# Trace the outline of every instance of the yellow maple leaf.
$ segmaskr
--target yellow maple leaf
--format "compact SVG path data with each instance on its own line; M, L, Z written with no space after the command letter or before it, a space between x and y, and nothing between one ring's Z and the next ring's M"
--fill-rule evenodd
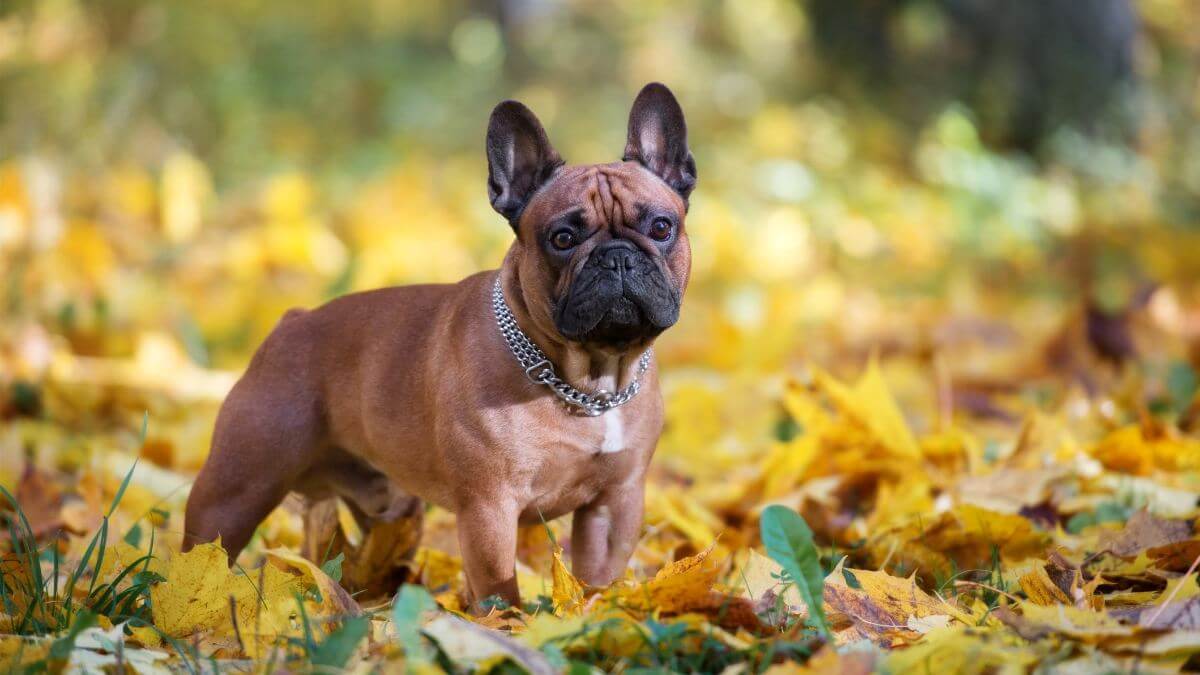
M957 673L1012 673L1023 672L1040 658L1038 651L1006 630L995 628L986 628L955 625L930 631L920 642L905 649L891 652L884 663L886 672Z
M1087 641L1099 641L1106 638L1129 636L1138 631L1138 627L1122 624L1115 618L1102 612L1079 608L1069 605L1040 605L1027 602L1022 605L1022 613L1024 620L1032 624L1049 627L1056 632Z
M463 566L460 558L440 550L426 547L420 547L414 557L414 565L418 572L423 585L434 591L445 588L455 591L459 589Z
M1200 586L1197 581L1198 575L1195 571L1190 574L1173 579L1169 579L1166 586L1161 593L1162 598L1170 598L1174 601L1182 601L1200 595Z
M692 544L698 548L716 539L716 530L721 527L722 521L684 491L674 486L663 488L650 484L646 491L646 521L653 523L665 521L687 537Z
M697 606L702 606L709 596L720 570L709 558L715 544L698 554L672 563L660 570L652 579L632 588L617 589L616 597L627 607L644 611L660 611L666 613L682 612Z
M823 371L816 371L816 384L830 399L839 411L872 433L876 440L893 452L903 457L916 460L921 458L921 450L905 419L880 372L877 359L872 358L865 373L853 386L847 386Z
M784 602L790 607L798 608L805 606L797 588L794 584L785 583L783 568L774 560L751 549L745 552L744 559L731 577L734 594L756 602L770 591L782 596Z
M264 566L245 575L236 574L229 569L225 550L217 542L198 546L186 553L176 555L167 563L164 581L151 588L153 623L168 636L198 640L211 649L233 649L238 643L248 656L255 658L278 643L280 638L299 635L302 630L299 602L304 602L310 629L322 635L329 630L325 619L351 613L357 607L347 596L332 589L332 582L310 563L296 563L294 554L273 552ZM310 590L314 583L321 592L322 602L316 603Z
M319 608L324 616L353 616L361 613L361 609L350 594L313 562L293 551L282 548L265 551L269 561L287 572L299 575L301 583L310 584L318 590L320 599Z
M766 499L776 499L792 491L799 484L820 451L820 436L807 433L786 442L776 443L771 452L762 464L763 487L762 496Z
M973 624L972 617L951 604L929 594L917 586L915 577L897 577L882 571L845 569L840 562L826 579L824 599L835 617L839 614L849 621L853 629L839 632L839 642L867 639L889 641L885 637L897 630L909 628L910 622L931 617L947 617L957 619L965 624ZM857 588L852 588L846 578L848 573L857 583Z
M1193 471L1200 467L1200 441L1193 439L1150 434L1140 425L1132 424L1114 430L1098 442L1091 450L1091 454L1109 470L1118 472L1146 476L1156 471Z
M13 669L7 672L22 672L21 666L34 664L47 658L50 652L51 642L47 640L36 641L27 637L15 635L0 635L0 660L6 668ZM41 665L45 665L44 660Z
M218 542L197 546L188 552L176 555L168 562L164 582L151 587L152 613L155 625L170 637L184 637L203 631L224 636L231 635L233 629L230 610L230 597L239 597L240 590L228 568L228 556Z
M162 575L165 569L165 562L156 555L146 560L146 552L120 539L116 544L106 548L98 580L105 582L110 581L121 572L132 565L136 565L136 569L140 571L144 568L153 573ZM129 587L130 579L122 583L122 588Z
M544 611L530 618L524 631L519 634L518 640L529 646L540 649L544 645L554 640L561 649L573 643L584 642L582 637L591 617L575 616L557 616Z
M578 615L581 611L584 592L583 584L572 574L562 560L563 549L556 545L554 549L551 571L553 584L552 591L552 596L555 612L559 614L572 615Z
M1049 539L1047 534L1035 530L1028 520L1018 515L994 512L968 504L963 504L941 514L931 521L923 517L911 517L902 525L870 541L868 547L877 566L888 564L918 570L922 580L930 581L939 574L953 574L955 570L985 568L989 565L994 551L998 550L1003 560L1018 562L1043 552Z

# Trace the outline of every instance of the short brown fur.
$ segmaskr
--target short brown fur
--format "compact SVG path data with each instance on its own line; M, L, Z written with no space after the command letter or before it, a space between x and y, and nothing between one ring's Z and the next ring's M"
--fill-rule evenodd
M474 602L495 594L514 604L519 600L514 570L517 527L573 512L572 556L575 573L588 584L603 585L621 575L640 534L646 469L662 429L663 405L653 360L634 400L597 418L570 412L544 387L528 380L501 336L491 306L491 289L497 276L519 326L546 353L564 379L583 391L617 390L633 380L638 359L654 339L644 338L616 346L565 339L556 326L554 311L595 249L617 238L641 249L680 296L687 283L691 259L684 223L687 192L673 188L643 160L549 169L549 177L517 204L516 237L499 270L478 273L456 284L397 287L347 295L312 311L289 310L262 345L220 410L209 458L192 489L187 508L185 548L220 536L232 559L245 546L258 524L292 490L317 498L340 494L367 521L388 518L410 494L456 513L468 588ZM564 212L579 209L588 234L559 269L547 261L546 232ZM503 128L488 140L500 205L509 194L503 152L519 153L524 136L505 137ZM645 209L667 213L677 224L672 245L665 250L644 232ZM620 431L620 451L601 450L616 421ZM558 160L546 141L547 158Z

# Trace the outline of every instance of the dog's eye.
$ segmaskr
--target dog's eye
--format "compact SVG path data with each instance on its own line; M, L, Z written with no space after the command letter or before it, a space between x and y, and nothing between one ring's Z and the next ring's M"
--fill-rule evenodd
M554 247L559 250L565 250L569 249L575 245L575 236L570 230L564 229L560 229L552 234L551 238L551 242Z
M673 225L667 218L656 218L651 222L649 233L650 237L658 241L664 241L670 238L673 231Z

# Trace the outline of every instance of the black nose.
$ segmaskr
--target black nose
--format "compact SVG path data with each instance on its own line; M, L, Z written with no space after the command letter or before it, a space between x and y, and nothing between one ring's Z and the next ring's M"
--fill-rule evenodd
M618 239L607 243L598 248L594 256L598 264L603 268L611 270L617 270L621 269L628 270L633 268L638 250L634 244L626 240Z

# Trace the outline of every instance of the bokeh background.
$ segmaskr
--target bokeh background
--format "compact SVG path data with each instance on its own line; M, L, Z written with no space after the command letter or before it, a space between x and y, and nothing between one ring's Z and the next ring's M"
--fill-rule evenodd
M686 485L724 475L773 441L795 434L777 399L787 377L804 379L811 364L851 375L878 354L916 429L927 430L963 414L1015 431L1016 401L1060 403L1126 395L1181 416L1195 390L1200 326L1200 6L1188 0L605 1L506 0L491 2L212 0L205 2L6 0L0 7L0 480L11 485L27 458L65 470L106 463L104 449L125 448L149 410L151 437L141 453L161 472L141 480L146 508L180 497L205 454L215 405L285 309L361 289L420 281L451 281L498 263L511 240L510 228L487 205L483 140L488 112L499 99L520 98L537 113L568 162L612 161L622 151L628 105L643 83L659 79L674 89L686 112L700 177L689 218L695 272L681 321L660 343L671 416L658 470ZM1131 415L1139 406L1099 407L1100 414ZM690 527L719 530L721 523L692 517ZM110 463L118 478L129 462Z

